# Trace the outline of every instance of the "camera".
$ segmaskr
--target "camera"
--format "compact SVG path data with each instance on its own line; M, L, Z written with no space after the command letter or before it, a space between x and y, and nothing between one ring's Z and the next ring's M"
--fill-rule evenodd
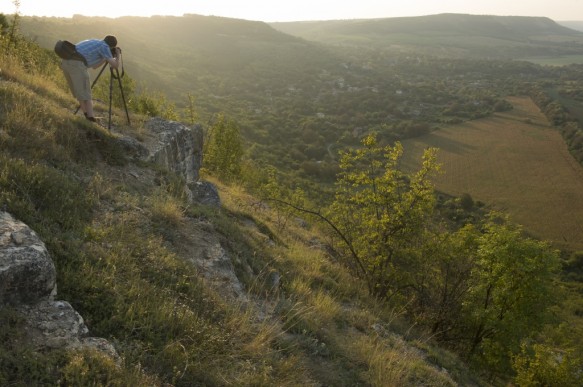
M116 55L116 51L118 47L110 47L110 50L113 57L117 56ZM121 48L119 48L120 53L121 55Z

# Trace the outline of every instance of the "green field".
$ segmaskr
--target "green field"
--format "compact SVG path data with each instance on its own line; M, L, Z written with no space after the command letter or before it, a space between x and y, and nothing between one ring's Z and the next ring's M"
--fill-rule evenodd
M492 117L443 128L425 136L405 141L404 167L412 167L426 147L440 147L438 159L442 164L444 173L435 180L437 189L449 194L458 195L469 193L472 197L509 214L512 221L523 225L533 235L556 243L559 248L583 249L583 167L572 158L559 132L553 129L534 103L528 98L508 98L515 107L511 112L497 113Z

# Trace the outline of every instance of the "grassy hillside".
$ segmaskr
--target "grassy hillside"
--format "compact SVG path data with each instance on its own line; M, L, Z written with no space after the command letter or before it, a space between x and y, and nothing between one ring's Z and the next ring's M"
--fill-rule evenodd
M460 125L445 127L430 134L406 141L408 164L419 157L425 147L439 147L439 160L444 164L444 174L435 180L437 188L446 193L458 196L469 192L474 199L490 204L511 214L514 220L521 224L538 237L554 241L557 245L577 250L583 249L583 191L583 167L572 158L559 133L550 127L549 123L530 99L514 97L509 99L515 108L508 112L498 113L491 117L473 121Z
M113 19L76 16L72 19L60 18L22 18L22 31L46 48L52 48L57 39L67 39L74 42L89 38L101 38L107 34L116 35L123 50L124 60L133 78L145 83L151 88L162 89L175 100L181 100L187 93L200 94L202 99L206 95L214 95L226 98L233 91L228 83L235 83L237 88L245 87L256 88L261 73L269 79L278 76L284 87L293 78L311 76L311 69L320 67L322 63L335 60L326 55L326 51L302 40L276 31L265 23L209 16L188 15L181 17L124 17Z

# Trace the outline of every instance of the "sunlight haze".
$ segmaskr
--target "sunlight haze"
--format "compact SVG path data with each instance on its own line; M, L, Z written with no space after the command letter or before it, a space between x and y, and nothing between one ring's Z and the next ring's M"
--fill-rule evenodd
M557 21L570 20L583 20L583 0L532 0L527 2L502 0L477 1L457 0L438 1L432 0L412 0L405 2L378 0L344 1L330 0L311 1L303 0L290 1L256 0L241 1L237 0L191 1L171 0L151 2L128 2L105 0L94 2L82 2L75 0L37 0L33 1L21 0L19 10L21 15L30 16L46 16L71 17L75 14L89 16L103 16L108 17L165 15L180 16L187 14L212 15L232 18L270 22L287 21L381 18L428 15L443 13L458 13L482 15L515 16L545 16ZM14 0L0 0L0 13L13 14L15 10Z

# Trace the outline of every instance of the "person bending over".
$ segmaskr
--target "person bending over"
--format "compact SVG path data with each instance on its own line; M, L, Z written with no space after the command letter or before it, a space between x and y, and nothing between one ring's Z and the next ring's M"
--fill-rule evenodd
M63 59L61 63L61 67L71 90L75 98L79 101L80 107L87 119L94 122L96 121L94 115L89 74L88 68L96 69L106 62L114 69L119 69L121 49L117 45L117 40L115 36L109 35L102 40L94 39L83 40L75 45L78 52L86 59L87 66L82 61L70 59L71 60Z

